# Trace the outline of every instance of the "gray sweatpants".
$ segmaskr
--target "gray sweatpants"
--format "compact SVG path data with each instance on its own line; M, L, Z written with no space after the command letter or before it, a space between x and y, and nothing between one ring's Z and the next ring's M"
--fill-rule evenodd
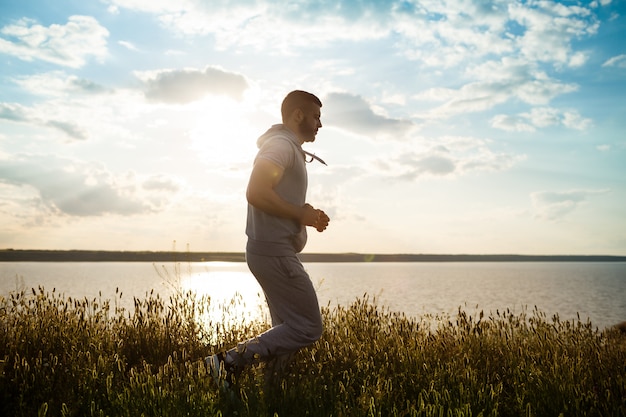
M276 357L290 354L317 341L322 336L322 321L317 297L312 283L302 264L296 255L275 257L246 253L247 264L263 290L269 307L273 327L265 332L240 344L228 352L231 357L235 358L238 365L245 365L260 361L267 361Z

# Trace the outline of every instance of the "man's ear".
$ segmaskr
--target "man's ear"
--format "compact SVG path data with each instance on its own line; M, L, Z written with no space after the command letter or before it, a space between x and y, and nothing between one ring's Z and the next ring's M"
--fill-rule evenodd
M299 108L298 108L294 110L293 117L294 121L298 123L302 122L302 121L304 118L304 112Z

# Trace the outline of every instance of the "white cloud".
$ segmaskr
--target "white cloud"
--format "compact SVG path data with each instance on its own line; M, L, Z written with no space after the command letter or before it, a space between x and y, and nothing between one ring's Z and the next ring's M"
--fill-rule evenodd
M527 119L518 116L504 115L496 115L491 119L491 123L492 127L503 130L507 131L522 132L533 132L536 130L534 126L528 123Z
M71 139L78 140L83 140L87 138L87 133L80 126L73 122L66 120L61 120L48 117L43 118L38 118L36 113L33 109L25 107L19 104L3 103L0 102L0 121L2 119L18 123L30 124L39 126L52 128L62 132Z
M170 70L163 70L148 72L137 72L136 74L146 85L145 95L147 99L154 101L183 104L199 100L209 94L229 96L240 101L243 94L248 87L246 79L241 74L230 73L216 67L208 67L203 70L192 69Z
M162 175L149 177L142 185L143 188L147 190L161 190L169 192L178 192L181 188L180 182L169 177Z
M72 142L78 140L92 139L96 142L106 140L109 145L130 147L147 134L145 127L161 117L159 109L146 103L145 97L141 91L129 89L113 89L93 83L89 81L60 73L47 73L36 76L20 78L18 82L27 89L44 96L45 100L37 100L31 106L15 103L0 102L0 120L24 125L28 140L22 143L22 149L30 149L35 143L52 145L56 143ZM170 121L180 119L178 112L169 109L167 116Z
M379 170L379 174L385 177L410 181L426 177L456 177L477 172L492 172L506 170L525 158L523 155L516 155L492 151L487 141L470 137L451 137L447 136L430 140L420 140L424 147L418 151L414 145L411 149L405 150L395 156L375 160L374 164Z
M407 57L427 66L449 68L465 62L483 59L487 55L501 55L513 52L513 42L509 38L502 36L507 20L506 8L504 4L492 3L488 5L483 3L454 1L423 3L412 12L396 13L389 27L390 32L402 34L402 38L399 44Z
M25 122L29 120L29 117L27 113L27 109L23 106L19 104L5 103L0 103L0 119L16 122Z
M531 8L521 3L514 3L509 6L510 18L524 27L525 31L517 40L521 53L524 57L533 61L552 63L558 66L565 65L579 66L583 57L573 52L570 43L572 39L595 34L598 30L599 24L591 14L589 9L575 5L567 6L558 2L535 2Z
M129 50L133 51L137 51L139 50L132 42L124 41L118 41L118 44Z
M542 128L554 125L559 124L561 119L559 110L553 108L545 107L540 108L534 108L528 113L521 114L522 116L529 120L533 125Z
M626 54L622 54L610 58L602 64L602 67L609 67L626 68Z
M563 112L562 124L566 127L577 130L585 130L589 128L593 123L591 119L585 118L580 115L577 111L573 110Z
M30 127L29 140L23 143L23 148L30 149L36 143L52 146L59 143L90 139L90 145L85 150L104 142L115 148L136 149L157 137L190 139L190 135L198 121L213 121L206 129L212 135L216 134L216 125L221 127L219 134L224 134L226 129L221 122L227 119L231 122L228 132L232 132L234 124L245 124L242 120L233 120L225 114L224 100L233 103L234 108L250 111L251 104L236 100L249 93L246 80L243 76L214 69L207 70L155 71L138 74L146 81L136 89L114 89L58 71L17 78L13 80L25 90L43 97L29 106L16 103L0 103L0 121L10 122ZM173 108L159 103L181 103L186 105ZM209 105L218 98L223 107ZM154 142L165 146L167 140ZM154 151L156 145L151 145L148 149ZM193 103L185 104L195 99Z
M535 218L552 221L558 221L576 209L581 205L586 203L589 197L592 196L606 193L610 190L573 190L561 192L549 191L536 192L531 194L531 199L535 216Z
M339 39L350 40L372 39L384 37L388 32L377 19L382 14L368 13L369 8L381 7L375 4L361 5L356 4L341 8L337 3L321 6L316 2L293 2L287 5L268 1L222 2L208 2L197 0L176 1L110 0L111 10L118 13L120 9L138 10L156 15L161 24L173 32L184 36L213 35L217 50L236 49L247 47L284 53L297 53L299 47L319 47ZM340 26L343 30L334 30Z
M109 11L116 14L120 13L120 9L126 9L139 11L149 13L159 14L176 13L192 8L194 2L187 0L181 0L174 2L166 0L105 0L105 3L109 3Z
M491 119L491 123L492 127L508 131L528 132L532 132L539 128L544 128L552 126L563 126L567 128L578 130L587 130L592 124L591 119L582 117L577 111L571 110L564 110L548 107L532 108L530 112L522 113L516 116L508 115L497 115Z
M45 212L81 217L88 216L100 216L108 214L131 215L158 211L167 204L167 197L178 190L175 182L160 177L148 178L143 180L130 173L118 176L114 176L99 164L88 163L47 155L21 155L3 160L0 166L0 182L17 187L30 187L35 190L40 205Z
M25 61L41 60L68 67L79 68L85 65L90 56L102 61L108 54L106 40L109 34L108 30L99 24L92 16L70 16L66 25L53 24L48 27L44 27L29 19L22 19L13 24L3 27L0 32L3 36L0 40L0 52L15 56Z
M78 77L74 75L69 75L62 71L52 71L54 72L41 73L25 76L16 77L13 81L25 90L34 95L57 97L68 97L71 95L83 95L98 94L110 91L106 88L92 81Z
M42 125L51 127L65 133L69 137L76 140L84 140L88 138L88 135L86 131L74 122L54 120L48 120Z
M470 70L481 80L466 84L456 90L436 88L427 90L413 97L417 99L433 99L439 97L444 98L446 103L418 116L428 118L445 118L464 113L484 111L512 100L520 100L529 104L547 104L553 97L577 90L577 86L572 84L565 84L550 78L545 73L534 71L526 65L507 60L500 63L490 62Z
M177 2L140 0L109 0L112 10L129 9L154 14L164 26L176 33L186 35L213 35L217 49L240 49L247 46L270 53L299 53L302 48L311 49L322 48L333 42L353 42L392 39L398 52L426 66L448 68L482 60L487 56L521 58L535 62L553 63L558 66L581 66L588 59L586 54L572 49L571 40L595 34L598 29L598 21L590 8L553 2L469 2L461 0L452 0L421 2L350 2L346 1L322 3L308 0L286 4L260 0L240 1L241 2L186 0Z
M404 139L406 135L415 125L409 120L404 120L391 118L373 111L372 106L361 97L346 93L330 93L324 100L323 117L322 122L360 134L365 135L370 137L383 136L395 139Z
M409 58L429 67L448 68L479 61L489 56L519 58L533 63L542 62L553 64L557 67L567 66L576 67L583 65L587 59L587 53L574 51L571 44L572 40L595 34L599 24L588 8L573 5L569 6L552 2L470 2L449 0L439 2L423 3L412 13L396 14L391 31L403 35L398 43Z
M383 94L381 100L382 103L395 105L404 106L406 105L407 98L406 95L398 93L395 94L391 94L387 92L383 92Z
M415 114L417 118L434 119L447 118L467 112L481 112L510 101L519 100L532 105L546 105L555 97L577 90L577 85L560 81L549 74L540 65L547 62L558 66L580 67L587 61L588 53L572 50L572 40L595 34L599 24L589 8L546 2L519 3L499 2L483 3L449 0L440 2L404 3L361 3L339 2L320 7L317 2L305 1L286 6L264 1L239 2L235 5L225 2L204 3L192 0L178 2L129 0L109 0L117 7L154 13L164 25L173 31L189 35L213 35L217 49L240 49L246 46L272 54L296 54L325 47L332 42L359 42L392 38L397 52L416 61L417 66L435 67L439 70L464 65L466 82L459 87L433 87L415 96L417 100L434 99L444 104L424 113ZM500 119L500 127L527 131L531 129L530 124L508 123ZM387 130L392 125L401 130L408 128L400 121L386 120L376 126L385 125ZM567 121L570 126L583 126L574 119ZM342 73L354 73L353 69L341 69Z
M587 62L588 58L588 53L579 51L572 54L569 61L569 66L572 67L581 67Z

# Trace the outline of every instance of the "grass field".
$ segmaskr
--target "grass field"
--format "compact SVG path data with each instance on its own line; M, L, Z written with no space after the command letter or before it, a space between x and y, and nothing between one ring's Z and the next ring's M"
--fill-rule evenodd
M267 328L267 324L231 316L226 305L220 320L207 318L210 299L180 293L165 301L153 293L136 300L132 312L117 307L119 300L72 299L41 288L6 295L0 299L0 412L1 416L428 416L626 416L626 336L616 329L597 330L590 322L562 321L536 310L518 314L502 311L471 316L460 309L455 317L430 316L413 319L387 310L366 296L346 306L322 308L326 331L317 343L297 353L285 371L268 383L262 366L250 368L241 375L234 392L222 391L207 374L202 358Z

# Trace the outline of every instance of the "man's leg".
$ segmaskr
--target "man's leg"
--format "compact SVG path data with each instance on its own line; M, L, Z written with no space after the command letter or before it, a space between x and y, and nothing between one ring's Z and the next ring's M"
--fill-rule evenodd
M265 293L272 317L273 323L279 323L269 330L254 338L242 343L236 348L228 352L238 365L245 365L258 360L265 361L274 357L293 353L299 349L313 343L321 337L322 331L322 322L317 297L312 283L302 264L296 256L284 257L271 257L252 254L247 254L246 258L251 271L256 278Z
M278 355L266 361L263 375L264 377L264 388L266 392L272 389L275 385L275 381L281 377L284 373L293 358L293 353L287 353L289 354ZM266 300L270 314L272 327L276 327L284 322L279 315L278 312L270 301L266 295Z

